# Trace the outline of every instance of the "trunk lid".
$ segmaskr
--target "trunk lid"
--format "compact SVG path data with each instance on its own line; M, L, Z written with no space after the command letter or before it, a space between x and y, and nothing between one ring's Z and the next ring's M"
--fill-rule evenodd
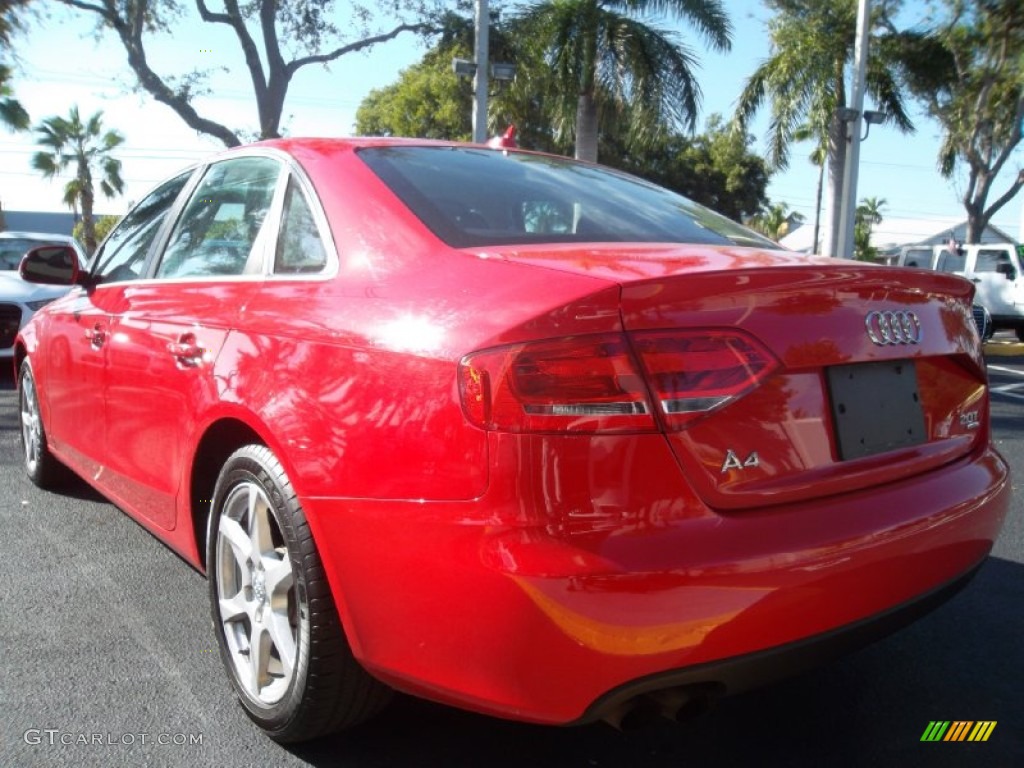
M848 261L688 274L631 282L621 287L624 329L634 332L662 329L737 329L754 337L778 359L780 366L748 394L667 435L682 470L707 503L722 510L791 502L850 491L933 469L962 456L984 439L988 411L986 377L971 313L972 285L952 276L873 267Z

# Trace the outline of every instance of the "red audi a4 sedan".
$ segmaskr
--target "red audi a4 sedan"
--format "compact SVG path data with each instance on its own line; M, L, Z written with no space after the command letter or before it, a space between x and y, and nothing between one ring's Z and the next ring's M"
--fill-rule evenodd
M985 366L971 314L972 284L950 275L797 255L671 192L598 166L528 152L425 141L294 139L232 150L162 183L130 212L86 265L60 246L37 249L21 265L25 279L75 286L26 325L15 344L25 467L44 488L73 470L208 577L213 624L230 683L251 718L280 742L311 738L357 723L383 708L392 689L502 717L553 725L692 712L717 697L772 680L857 647L910 621L957 591L984 561L1007 513L1011 493L1007 466L992 445Z

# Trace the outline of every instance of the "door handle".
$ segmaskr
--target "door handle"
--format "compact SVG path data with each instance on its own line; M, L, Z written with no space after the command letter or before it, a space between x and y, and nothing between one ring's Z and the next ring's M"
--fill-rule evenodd
M193 333L184 333L179 336L177 342L168 343L167 349L182 367L197 367L202 363L206 351L199 343Z
M978 283L982 282L983 281L979 278L975 277L976 278L971 278L970 281L977 284Z
M84 329L84 337L89 341L91 348L98 350L104 345L106 338L106 333L101 323L96 322L92 328Z

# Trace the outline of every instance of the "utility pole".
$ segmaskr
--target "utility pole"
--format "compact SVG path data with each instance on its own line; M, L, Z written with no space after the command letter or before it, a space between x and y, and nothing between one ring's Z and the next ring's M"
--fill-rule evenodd
M870 29L870 0L859 0L857 33L854 54L855 65L851 107L844 116L846 123L846 138L848 145L845 157L841 195L840 216L836 241L839 247L834 255L844 258L854 258L854 233L861 133Z
M472 117L473 139L474 143L485 143L487 138L488 90L489 58L489 17L488 0L475 0L475 32L474 55L475 68L474 81L474 97Z

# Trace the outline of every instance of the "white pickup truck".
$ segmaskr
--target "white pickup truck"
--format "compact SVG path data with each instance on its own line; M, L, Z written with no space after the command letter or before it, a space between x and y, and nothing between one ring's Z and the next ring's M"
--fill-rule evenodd
M1024 273L1021 262L1024 255L1024 246L1007 243L988 243L963 245L909 246L902 249L896 265L950 272L964 276L976 285L975 302L985 307L990 312L994 329L1013 329L1020 340L1024 341Z

